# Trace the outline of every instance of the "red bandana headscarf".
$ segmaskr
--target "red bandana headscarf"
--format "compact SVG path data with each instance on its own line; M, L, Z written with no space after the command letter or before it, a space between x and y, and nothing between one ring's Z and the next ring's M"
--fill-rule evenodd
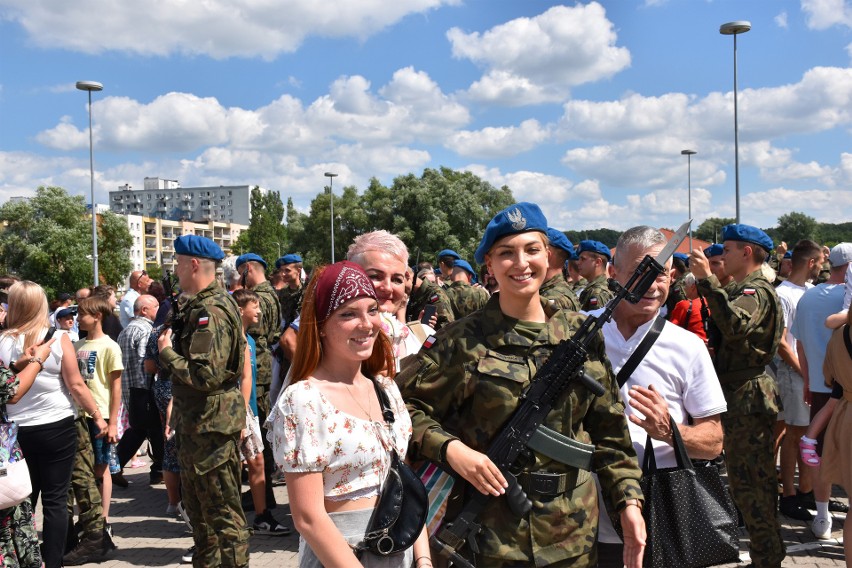
M327 267L317 281L316 300L317 309L316 314L319 322L325 321L334 311L347 301L361 297L377 298L373 284L361 266L349 261L341 261Z

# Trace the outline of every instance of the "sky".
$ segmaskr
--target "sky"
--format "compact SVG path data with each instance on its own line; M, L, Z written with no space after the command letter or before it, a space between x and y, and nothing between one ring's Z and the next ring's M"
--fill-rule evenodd
M40 185L56 185L90 199L88 95L74 88L77 80L92 80L105 85L92 99L96 203L107 203L108 192L126 184L141 190L145 176L176 180L183 186L256 185L279 192L305 213L333 171L335 194L345 185L364 190L372 177L389 186L395 177L442 166L470 171L498 187L508 185L516 199L537 202L557 230L622 229L641 224L675 228L688 217L690 196L694 227L709 217L734 217L736 209L734 131L734 38L719 34L720 24L748 20L753 29L737 37L739 161L741 222L764 227L775 226L780 215L799 210L823 222L852 222L852 0L606 0L559 3L535 0L168 0L125 2L110 0L0 0L0 204L10 197L32 195ZM687 163L684 148L697 152Z

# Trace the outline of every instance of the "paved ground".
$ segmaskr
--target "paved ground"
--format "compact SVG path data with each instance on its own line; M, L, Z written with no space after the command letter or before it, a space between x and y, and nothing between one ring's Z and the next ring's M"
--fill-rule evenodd
M176 566L180 564L180 557L192 544L191 536L186 529L186 525L175 516L165 514L167 502L164 485L152 486L148 485L148 468L125 469L125 477L132 483L125 489L115 487L111 509L111 520L115 541L119 548L104 562L98 565L105 567L161 566ZM844 515L835 513L833 539L817 542L806 523L790 520L782 516L784 538L788 548L788 556L782 566L802 568L845 566L842 539L842 527ZM298 536L294 532L291 536L279 537L254 535L250 541L251 566L274 566L280 568L297 567ZM291 526L285 486L275 487L278 508L273 511L277 519ZM743 532L741 560L748 563L747 541ZM251 525L254 513L248 513L248 520ZM744 564L731 564L726 567L742 567ZM845 500L845 496L838 494L838 498Z

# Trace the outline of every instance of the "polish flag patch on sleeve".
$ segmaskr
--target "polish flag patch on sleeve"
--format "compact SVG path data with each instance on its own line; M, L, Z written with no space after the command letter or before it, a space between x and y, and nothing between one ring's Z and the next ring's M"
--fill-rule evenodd
M589 302L591 306L597 306L598 304L598 299L596 298L590 298Z
M198 322L197 322L199 326L205 326L209 324L209 316L205 315L200 317L199 316Z
M756 292L757 291L753 288L746 288L744 289L743 290L743 295L754 295Z
M437 338L433 335L431 335L427 337L422 346L422 348L427 349L431 348L435 343Z

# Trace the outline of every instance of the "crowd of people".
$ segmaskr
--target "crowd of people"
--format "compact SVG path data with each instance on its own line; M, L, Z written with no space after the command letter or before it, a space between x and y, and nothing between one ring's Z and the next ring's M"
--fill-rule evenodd
M659 230L644 225L623 231L614 249L587 239L574 246L533 203L517 203L498 213L485 228L472 264L449 248L412 267L403 240L382 229L355 238L342 261L306 272L300 255L290 252L271 264L255 253L229 257L211 240L191 234L176 238L175 297L143 270L131 273L120 303L110 285L59 294L51 303L37 283L0 277L0 400L15 423L34 489L30 499L0 514L14 530L0 539L5 565L53 567L103 561L115 548L109 516L113 487L127 486L123 473L147 441L151 484L165 483L165 510L186 520L195 542L183 559L197 566L247 566L250 534L288 535L293 528L275 517L274 481L286 482L301 566L373 566L430 568L446 561L430 545L426 527L411 548L385 557L364 550L363 542L395 455L416 466L432 462L457 477L442 511L445 526L480 493L479 529L465 542L448 545L475 566L642 566L647 539L639 467L649 439L659 467L674 467L673 420L691 459L724 461L730 490L748 533L752 566L778 568L786 555L777 512L809 525L818 540L832 535L832 512L847 512L845 503L831 499L832 483L848 491L852 482L852 449L845 434L852 381L852 341L848 311L852 290L852 243L828 249L808 240L776 246L762 230L744 224L724 227L722 243L669 257L642 297L620 302L588 346L584 373L599 389L576 383L559 395L537 427L551 445L529 444L512 468L499 467L489 456L490 445L512 416L540 368L588 317L602 317L618 285L625 286L646 257L655 258L668 242ZM522 490L532 505L519 512L504 496ZM40 542L32 514L39 497L45 514ZM843 525L847 557L852 558L852 524Z

